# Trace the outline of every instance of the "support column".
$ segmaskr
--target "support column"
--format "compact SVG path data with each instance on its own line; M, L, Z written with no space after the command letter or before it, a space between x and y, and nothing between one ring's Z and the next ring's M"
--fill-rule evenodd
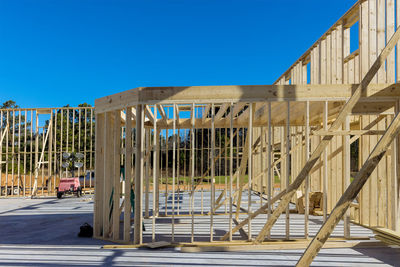
M142 201L143 187L142 189L143 181L143 176L144 172L143 167L143 152L144 136L143 132L144 126L144 112L143 105L137 105L136 112L136 144L135 167L135 196L134 233L134 244L142 244L142 217L143 219L142 210Z

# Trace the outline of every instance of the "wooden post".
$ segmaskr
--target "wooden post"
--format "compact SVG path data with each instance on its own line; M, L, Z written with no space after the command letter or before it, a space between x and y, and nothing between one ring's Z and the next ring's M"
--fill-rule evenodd
M253 126L254 108L255 104L250 102L249 107L249 117L248 136L249 140L247 150L248 148L248 213L249 217L251 214L251 203L252 197L251 199L252 179L252 161L253 155L252 151L253 143ZM252 229L251 219L250 218L248 225L248 240L251 241L252 237L251 231Z
M38 165L39 167L39 127L38 114L36 110L35 119L35 124L36 122L35 129L35 162L34 160L35 166L35 179L33 188L31 192L31 197L34 197L36 193L37 189L37 184L39 172ZM7 181L8 175L7 170L8 172L8 167L6 164L6 174L7 172L6 181L6 185L8 181L8 179ZM7 153L8 151L8 139L7 141ZM8 120L8 113L7 115L7 122ZM6 194L7 196L7 191Z
M194 210L194 206L195 190L194 185L195 165L195 114L195 105L196 104L192 103L192 107L191 122L192 126L191 137L191 197L190 201L191 219L191 240L192 244L194 241L194 223L195 225L194 216L195 212Z
M210 224L210 242L214 241L213 240L213 217L215 202L215 193L214 182L215 176L214 178L215 172L215 164L214 160L215 148L215 128L214 124L215 116L215 110L214 103L212 103L211 110L211 158L210 156L211 162L211 197Z
M175 234L175 220L174 222L175 216L175 189L176 169L176 120L177 116L176 111L176 104L174 104L173 107L173 134L172 132L173 140L173 152L172 169L173 167L172 176L172 221L171 242L174 242Z
M145 149L144 147L145 155L145 162L144 160L145 168L144 178L145 180L145 193L144 191L145 199L145 213L144 218L149 218L149 207L150 201L149 197L150 193L149 191L150 183L150 152L151 154L150 147L151 147L150 142L151 142L150 137L150 129L145 129Z
M133 152L132 145L132 107L126 108L125 141L125 164L124 168L125 172L125 187L124 216L124 242L130 242L131 218L132 209L131 205L131 201L132 177L132 156ZM97 152L96 154L96 160L97 158ZM97 119L96 124L97 126Z
M306 102L305 117L305 160L308 161L310 152L310 123L309 119L310 115L310 102L308 101ZM310 181L310 175L307 175L305 182L305 194L304 198L305 202L305 212L304 233L305 237L307 240L309 234L308 230L309 224L309 196L310 184L309 179Z
M156 143L157 156L156 175L156 182L155 186L156 186L155 190L156 198L156 212L155 216L158 217L159 215L159 207L160 187L160 183L162 180L161 170L162 166L161 164L162 162L161 160L162 152L160 144L161 135L159 134L161 133L160 129L157 129L157 131L155 134L157 138Z
M21 111L19 111L18 114L18 141L17 146L18 144L17 150L18 148L17 163L17 183L18 191L18 195L19 197L21 193L20 190L20 164L21 158L20 160L21 144ZM51 145L49 145L49 156L48 154L49 160L49 174L50 176L51 156Z
M30 123L31 129L30 133L31 131L30 154L30 182L29 184L30 192L32 195L32 177L34 169L33 158L33 141L34 137L33 130L33 109L31 112L31 118Z
M345 191L348 187L350 183L350 162L350 137L349 135L345 135L344 137L343 135L343 175ZM349 211L345 213L344 220L344 237L346 238L350 238L350 215ZM344 130L349 131L350 129L350 120L348 115L345 120L344 126Z
M267 176L268 182L267 186L268 190L267 194L268 200L268 206L267 219L269 219L271 215L272 209L272 203L271 203L273 192L274 182L274 178L272 166L272 161L274 160L273 155L273 149L272 151L274 141L272 138L272 127L271 122L272 124L271 117L271 103L269 100L268 105L268 131L267 152L267 158L268 162L267 163L268 171ZM270 232L267 233L268 239L270 239Z
M323 219L325 222L327 217L328 203L328 154L328 150L327 146L324 150L323 155L323 161L322 159L323 165ZM324 102L323 119L323 126L324 130L328 130L328 102L326 101Z
M26 174L27 170L26 166L27 156L27 122L28 114L27 110L25 110L25 114L24 129L24 166L24 182L23 195L25 198L26 194ZM1 155L1 151L0 153L0 163L2 159ZM1 183L1 177L0 179L0 185ZM0 177L1 175L1 170L0 172ZM57 158L56 156L55 159ZM2 125L1 123L0 125ZM0 165L1 167L1 163ZM1 192L0 194L1 196ZM55 166L56 168L56 165Z
M290 101L288 101L287 104L287 113L285 133L286 133L286 164L285 168L286 180L286 189L288 189L290 182L290 159L289 161L291 147L290 136ZM286 218L285 219L286 235L286 239L290 239L290 220L289 205L287 205L286 208L285 214ZM270 230L270 229L264 233L267 234Z
M177 152L176 161L174 159L174 165L176 163L176 182L178 186L177 194L178 198L177 205L177 215L179 215L180 211L180 200L179 202L180 196L180 186L179 182L180 174L180 142L181 144L180 137L180 130L178 127L177 131L177 135L176 139L177 143L176 144ZM176 108L176 119L178 122L179 124L179 114L178 109L176 104L174 108L175 110ZM172 193L175 194L175 193L176 192Z
M169 141L169 131L170 130L166 129L166 145L165 149L166 153L166 169L165 186L165 216L169 215L168 214L168 193L169 175L169 151L168 147ZM167 109L168 113L169 116L169 109Z
M144 136L143 132L144 126L144 110L143 105L137 105L136 112L136 144L135 167L135 205L134 212L135 210L134 219L134 244L141 244L142 242L142 196L143 190L142 186L143 182L143 150Z
M233 213L232 215L233 207L233 201L232 197L233 185L233 159L234 161L233 152L233 145L234 147L233 138L233 112L231 112L230 113L230 166L229 170L230 174L229 187L229 230L230 228L229 235L229 241L232 241L232 227ZM231 111L233 110L233 103L231 103L230 108Z
M103 188L103 197L102 195L103 201L103 239L108 239L110 230L110 219L109 215L110 211L110 202L111 190L112 184L110 185L112 174L112 165L111 156L113 152L112 143L113 138L112 137L112 125L111 116L110 112L106 112L104 116L105 116L104 127L104 138L103 142L104 146L104 153L103 171L104 174L102 178Z
M387 0L386 3L386 35L387 35L386 39L388 42L394 33L395 27L395 0ZM394 83L395 81L395 52L393 51L388 57L386 66L387 70L386 74L388 74L386 78L388 83Z
M120 133L121 135L121 110L114 110L114 125L112 130L114 131L113 138L115 140L108 140L109 142L113 141L113 151L112 155L113 163L113 175L107 178L112 180L114 192L113 195L113 203L112 222L113 230L112 228L113 236L113 240L115 241L119 240L120 227L120 214L119 210L120 206L120 196L121 192L120 188L121 188L120 184L121 174L120 170L121 166L121 159L120 161L121 152L120 148L121 144Z
M258 182L258 188L259 194L260 200L259 198L260 204L260 208L263 204L263 195L267 192L264 192L264 181L266 177L268 180L268 174L265 178L264 173L264 168L265 170L264 163L265 159L264 158L265 153L264 152L266 136L266 132L264 127L260 127L261 146L260 147L260 155L259 157L260 161L259 165L261 170L259 175L256 175L260 177L260 178ZM267 149L267 154L268 152L268 147Z
M93 113L94 109L92 107L91 111L90 124L90 160L89 158L90 165L90 169L92 169L93 164L92 166L93 158L92 160L93 154ZM95 185L92 185L92 179L89 180L89 186L91 187ZM60 166L61 164L61 158L60 160ZM61 134L62 136L62 133ZM62 141L62 138L61 139Z
M156 205L157 183L158 177L157 179L158 165L158 153L159 155L158 149L157 142L158 144L157 125L157 109L155 105L154 108L154 119L155 117L153 128L153 162L152 171L153 175L152 192L152 242L156 242L155 233L155 227L157 211L156 210Z

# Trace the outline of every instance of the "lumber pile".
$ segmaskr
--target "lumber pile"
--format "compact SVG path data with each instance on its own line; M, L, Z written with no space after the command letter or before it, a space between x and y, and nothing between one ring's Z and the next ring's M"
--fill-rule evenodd
M322 215L323 211L323 196L322 192L310 192L309 195L309 214L318 216ZM296 207L299 214L304 214L305 212L305 197L301 190L297 191L297 196Z
M375 238L390 245L399 245L400 247L400 232L397 231L397 232L386 228L376 227L372 229L375 235Z

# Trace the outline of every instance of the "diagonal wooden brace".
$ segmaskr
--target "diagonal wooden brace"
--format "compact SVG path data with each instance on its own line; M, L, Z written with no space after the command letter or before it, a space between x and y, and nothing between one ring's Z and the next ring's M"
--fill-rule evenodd
M333 135L327 135L322 140L312 154L299 174L293 182L287 189L286 193L281 200L279 204L260 232L255 241L257 244L264 240L266 235L286 208L296 191L301 185L320 156L333 138ZM343 107L338 116L328 131L334 131L339 129L347 116L348 116L361 97L365 92L367 87L377 72L384 63L386 59L393 49L400 37L400 30L398 28L392 37L367 73L351 97Z
M268 207L268 203L266 203L256 211L250 215L250 216L241 222L235 227L231 230L232 234L236 233L238 230L242 229L244 225L246 225L249 221L250 220L256 217L266 211ZM286 189L282 191L277 195L271 199L271 204L273 204L278 200L286 193ZM230 232L227 232L221 239L222 241L228 239Z

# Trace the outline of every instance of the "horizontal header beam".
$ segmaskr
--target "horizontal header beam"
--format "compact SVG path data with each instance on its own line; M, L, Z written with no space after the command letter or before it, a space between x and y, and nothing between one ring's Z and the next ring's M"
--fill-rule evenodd
M114 110L121 109L139 104L161 104L184 103L226 103L276 101L344 101L351 97L352 92L357 88L358 84L338 84L334 85L261 85L239 86L201 86L179 87L143 87L130 90L98 99L95 102L95 107L96 113L101 113ZM365 94L361 97L361 101L394 101L400 97L400 84L373 84L368 87Z

